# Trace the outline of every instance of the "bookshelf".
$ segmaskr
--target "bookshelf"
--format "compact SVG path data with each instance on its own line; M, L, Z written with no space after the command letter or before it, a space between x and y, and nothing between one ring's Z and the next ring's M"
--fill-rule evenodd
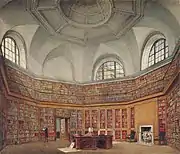
M83 115L82 110L77 110L77 130L80 131L82 130L83 126ZM81 131L81 133L82 133L82 132Z
M122 109L122 128L127 128L127 109Z
M88 129L90 126L90 110L85 110L85 129Z
M120 121L121 118L120 113L120 109L115 109L115 128L121 128L121 119Z
M106 125L105 120L106 122L105 115L105 109L101 109L103 110L100 110L100 129L105 129L105 123Z
M18 143L18 106L17 102L10 100L8 100L8 104L7 117L7 144L14 144Z
M133 106L130 110L130 121L131 123L130 124L131 128L135 128L135 110Z
M112 129L113 127L113 114L112 109L108 109L107 112L107 128L108 128Z
M91 114L92 116L91 115L92 119L91 122L92 120L92 125L93 129L97 129L98 127L98 110L92 110Z
M51 140L55 140L55 134L56 136L55 131L55 113L54 115L55 110L52 108L40 108L40 127L39 129L41 133L42 131L42 130L44 127L48 127L48 136L49 134L48 139ZM41 135L41 140L44 135L42 132Z
M70 136L72 136L72 135L77 133L77 110L71 110L70 116L71 114L70 119Z
M6 134L5 136L6 128L6 115L3 109L1 107L0 114L0 150L4 147L6 143L5 144Z

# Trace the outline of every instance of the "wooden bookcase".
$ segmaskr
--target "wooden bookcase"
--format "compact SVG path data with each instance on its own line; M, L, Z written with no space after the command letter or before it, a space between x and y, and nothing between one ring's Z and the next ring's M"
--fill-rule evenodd
M49 140L55 140L55 135L56 137L55 130L55 110L52 108L40 108L40 133L41 131L40 136L42 140L44 136L43 132L42 131L42 130L44 127L48 127L48 131L49 137L48 135Z
M6 116L5 109L4 111L1 107L0 110L0 150L5 146L6 142L5 143L6 139L6 133L5 135L6 131Z
M112 129L113 127L113 113L112 109L107 109L107 129Z
M92 110L91 113L91 120L93 129L97 129L98 127L98 110Z
M122 128L127 128L127 109L122 109Z
M106 124L106 120L105 116L106 110L105 109L101 109L100 112L100 129L105 129Z
M115 109L115 128L121 128L121 120L120 109Z
M130 109L130 123L131 129L134 128L135 128L135 108L133 107L131 108Z
M90 126L91 119L90 118L90 110L85 110L85 129L88 129Z
M18 143L18 104L15 102L11 100L8 100L8 104L7 117L7 144L13 144Z
M82 110L77 110L77 130L78 132L76 133L81 134L84 132L82 132L83 124L83 114Z

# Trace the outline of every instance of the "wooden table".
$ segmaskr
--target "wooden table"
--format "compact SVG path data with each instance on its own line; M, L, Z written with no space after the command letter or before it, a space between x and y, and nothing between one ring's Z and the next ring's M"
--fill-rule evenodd
M89 150L87 149L91 150L94 150L98 148L108 149L112 148L112 135L108 135L92 136L76 136L78 135L74 136L75 141L75 145L76 149L84 149Z
M93 150L97 149L97 145L96 147L97 141L97 136L75 136L75 145L76 149L89 149Z
M99 135L97 139L97 146L98 148L107 149L111 149L112 147L112 140L113 136L111 135Z

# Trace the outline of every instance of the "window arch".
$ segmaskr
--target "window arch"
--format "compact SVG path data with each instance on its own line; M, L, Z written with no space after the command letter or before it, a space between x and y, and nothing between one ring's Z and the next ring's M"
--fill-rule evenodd
M23 67L21 68L26 68L26 61L25 46L23 41L21 37L15 32L7 32L2 41L1 46L1 50L4 57L17 65Z
M157 40L156 40L152 46L149 54L148 61L148 67L149 67L165 59L169 56L168 43L167 45L166 39L162 38Z
M141 70L143 70L149 67L155 65L153 64L159 63L159 62L164 60L170 56L168 43L166 37L161 33L156 31L151 33L147 36L147 37L144 42L145 42L142 48L141 66Z
M98 81L110 79L121 78L119 77L124 77L125 73L124 75L124 71L122 63L115 61L107 61L105 62L101 65L100 66L97 70L96 74L95 75L95 80Z

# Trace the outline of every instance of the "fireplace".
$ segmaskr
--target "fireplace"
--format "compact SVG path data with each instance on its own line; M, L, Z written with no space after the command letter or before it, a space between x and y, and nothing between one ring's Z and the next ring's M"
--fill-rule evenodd
M139 128L139 143L142 144L146 145L150 145L154 144L153 129L153 125L141 125Z

